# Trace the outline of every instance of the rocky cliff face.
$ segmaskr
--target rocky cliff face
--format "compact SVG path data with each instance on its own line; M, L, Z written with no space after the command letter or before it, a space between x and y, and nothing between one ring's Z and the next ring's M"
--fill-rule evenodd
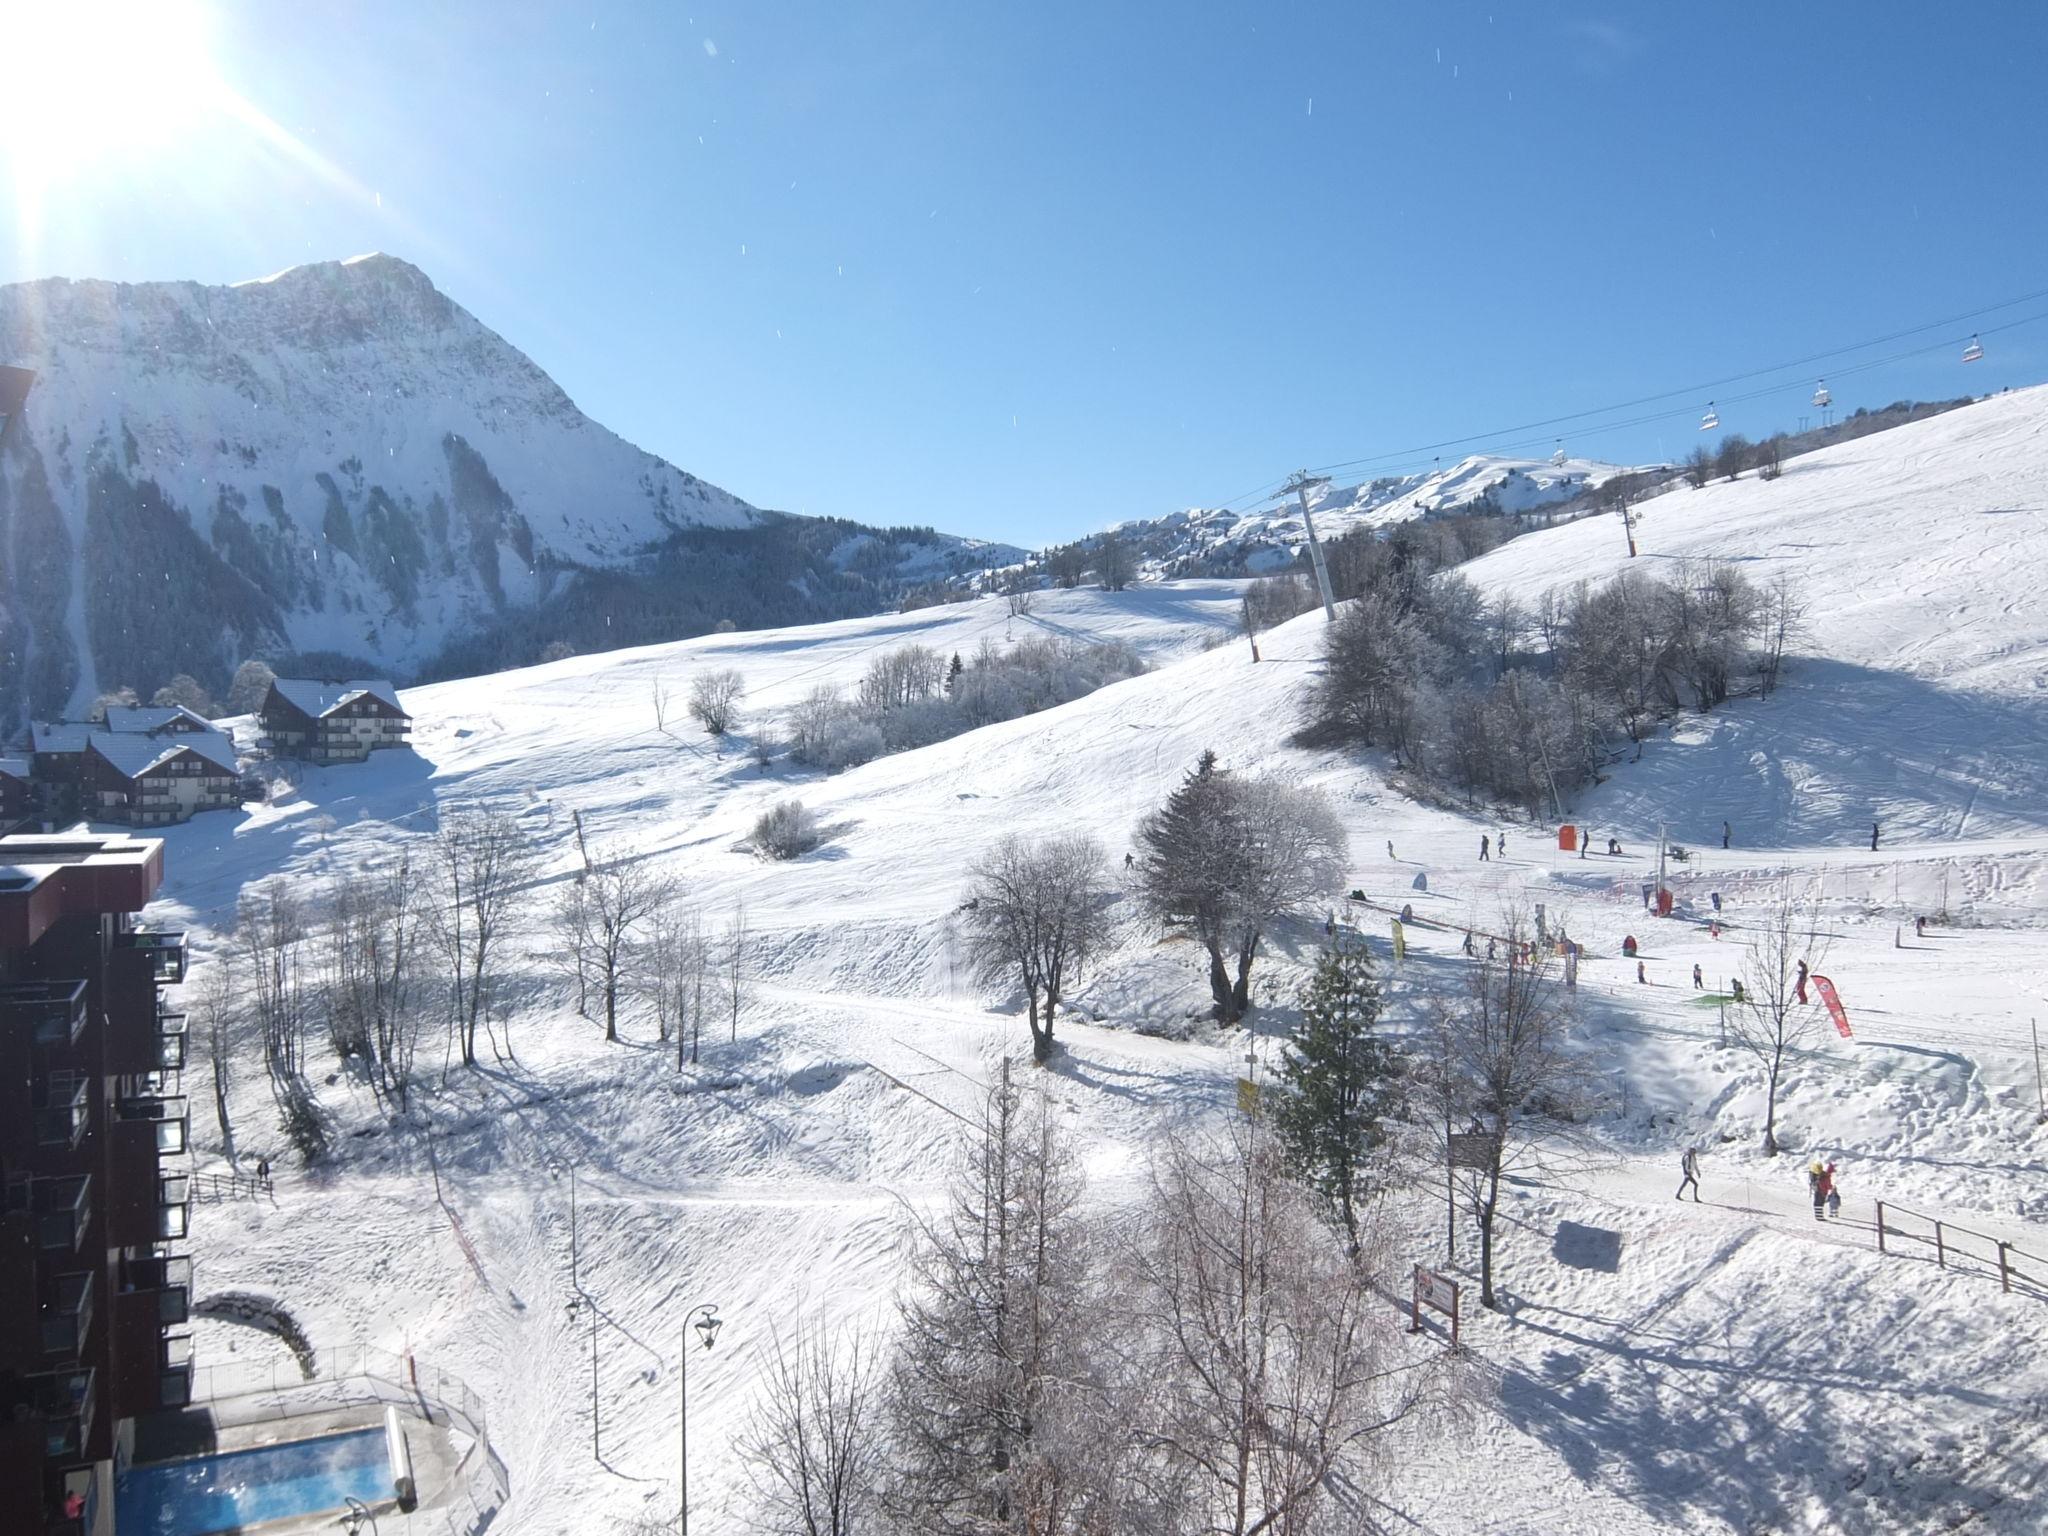
M580 572L621 572L708 533L728 540L784 522L631 445L583 415L543 371L399 259L377 255L295 268L270 279L226 287L52 279L0 287L0 361L36 369L38 379L0 449L0 726L78 708L99 689L127 684L146 693L180 671L218 688L242 658L318 651L357 657L404 677L462 639L559 600Z

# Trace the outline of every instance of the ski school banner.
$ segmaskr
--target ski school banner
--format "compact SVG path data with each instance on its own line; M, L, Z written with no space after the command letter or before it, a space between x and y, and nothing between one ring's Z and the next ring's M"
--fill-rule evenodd
M1850 1023L1845 1009L1831 980L1825 976L1816 973L1809 976L1810 983L1819 993L1838 1031L1843 1038L1852 1038Z

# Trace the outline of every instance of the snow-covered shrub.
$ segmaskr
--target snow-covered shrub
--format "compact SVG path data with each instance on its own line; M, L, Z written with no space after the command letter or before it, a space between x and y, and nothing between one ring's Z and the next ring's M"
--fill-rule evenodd
M792 859L817 848L820 838L814 814L800 801L790 800L776 804L758 818L752 831L752 843L756 852L763 856L780 860Z

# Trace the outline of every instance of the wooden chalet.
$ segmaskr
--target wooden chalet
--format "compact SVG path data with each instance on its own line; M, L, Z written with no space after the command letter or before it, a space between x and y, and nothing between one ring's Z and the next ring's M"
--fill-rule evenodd
M372 750L408 746L411 718L398 701L396 690L387 680L328 682L279 678L272 681L259 713L275 754L302 758L321 764L364 761Z
M172 731L158 737L137 732L95 731L87 742L80 785L82 810L92 819L150 826L183 822L199 811L236 808L239 771L233 741L222 732L207 731Z

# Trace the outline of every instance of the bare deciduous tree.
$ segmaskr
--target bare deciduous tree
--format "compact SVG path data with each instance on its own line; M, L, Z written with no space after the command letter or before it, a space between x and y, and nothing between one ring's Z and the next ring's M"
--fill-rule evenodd
M310 1085L306 1082L307 1031L311 1010L302 972L302 948L309 931L302 906L281 877L245 889L238 902L234 942L242 965L244 998L261 1037L273 1098L278 1108L282 1127L307 1164L319 1161L327 1150L326 1135Z
M874 1421L882 1398L883 1358L875 1340L858 1334L838 1348L829 1336L798 1326L789 1339L776 1337L764 1394L739 1437L737 1448L753 1485L758 1510L768 1529L791 1536L856 1536L880 1529L878 1502L886 1470L884 1447Z
M1789 648L1805 635L1806 608L1788 572L1780 572L1761 596L1759 608L1759 630L1756 660L1761 695L1767 697L1775 690Z
M329 1033L338 1055L362 1059L379 1091L393 1095L403 1108L407 1103L420 1019L417 976L424 903L413 879L410 856L402 856L394 867L345 877L335 885L323 929Z
M711 735L722 736L735 727L739 719L739 706L745 692L744 680L737 669L727 668L701 672L692 680L689 707L690 714Z
M672 694L665 679L657 676L651 680L651 699L658 733L667 734L667 719L672 705Z
M1740 968L1743 996L1725 1011L1728 1038L1758 1061L1766 1080L1766 1119L1762 1143L1768 1156L1781 1150L1774 1131L1776 1106L1788 1055L1806 1046L1819 1032L1824 1014L1817 1003L1802 1000L1811 968L1823 963L1831 941L1822 923L1818 890L1802 895L1785 882L1773 894L1748 929L1751 935Z
M451 976L451 1023L464 1065L476 1064L476 1037L487 1016L494 964L516 905L516 896L530 883L537 861L536 852L513 816L505 811L480 806L452 809L445 814L434 844L438 933Z
M666 907L652 916L648 937L639 951L637 972L653 1004L661 1039L675 1041L677 1070L698 1059L699 1043L709 990L710 945L700 911L672 898Z
M232 1036L236 1013L235 986L227 956L218 956L207 965L196 989L199 1031L207 1043L213 1099L225 1157L233 1163L235 1151L229 1104L231 1082Z
M641 929L672 903L674 882L644 860L617 856L596 861L584 877L565 890L556 912L564 944L576 957L579 975L587 973L597 990L607 1042L617 1041L619 1005L626 983L628 964Z
M1560 984L1547 946L1536 943L1523 916L1510 910L1500 924L1506 941L1501 957L1471 960L1461 990L1435 1000L1432 1011L1438 1102L1444 1126L1466 1125L1458 1174L1464 1199L1480 1226L1481 1302L1490 1309L1499 1306L1494 1286L1496 1221L1505 1176L1588 1154L1582 1126L1599 1091L1599 1076L1569 1040L1577 1017L1571 993Z
M1348 1529L1335 1492L1360 1479L1381 1432L1419 1406L1434 1384L1430 1372L1410 1370L1390 1337L1396 1325L1371 1291L1372 1267L1394 1246L1366 1224L1359 1261L1348 1260L1341 1242L1315 1216L1305 1192L1288 1177L1279 1148L1251 1118L1240 1118L1222 1133L1199 1136L1169 1130L1152 1167L1152 1204L1124 1258L1126 1295L1142 1337L1132 1364L1153 1388L1139 1398L1137 1436L1162 1483L1175 1487L1184 1508L1172 1529L1241 1535Z
M1119 534L1110 532L1097 537L1093 553L1093 564L1099 581L1106 590L1118 592L1126 589L1135 578L1137 569L1136 554L1129 542Z
M1044 1064L1054 1049L1054 1014L1068 984L1088 962L1097 942L1096 906L1101 888L1102 851L1094 839L1077 834L1034 843L1012 834L979 859L972 872L966 927L970 961L975 975L986 984L1017 983L1025 993L1034 1061Z
M745 905L741 902L735 904L728 927L722 953L723 1002L729 1014L731 1043L736 1045L738 1026L742 1010L749 998L749 969L751 962L750 936Z

